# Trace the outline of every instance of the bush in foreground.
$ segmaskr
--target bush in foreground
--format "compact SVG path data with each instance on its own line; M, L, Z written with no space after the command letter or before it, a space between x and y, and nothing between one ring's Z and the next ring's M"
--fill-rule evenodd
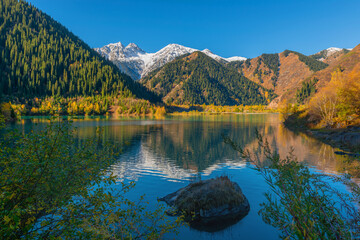
M225 137L225 142L231 145L235 150L240 152L244 158L250 161L264 178L271 189L265 194L267 201L261 205L261 209L259 212L265 222L275 227L280 230L282 239L356 239L360 237L360 215L356 205L360 203L360 187L347 177L341 177L334 175L326 175L318 173L313 173L309 168L298 162L292 152L284 158L281 158L277 152L273 150L267 141L258 134L259 151L250 152L248 149L244 149L235 143L230 138ZM352 193L351 195L340 192L329 183L330 181L341 182L348 186ZM269 164L263 167L260 163L264 157Z
M116 179L106 170L116 159L120 149L114 144L104 143L101 138L85 140L74 139L74 130L68 123L60 122L52 122L44 130L22 134L1 129L0 158L0 239L18 239L22 238L31 239L55 238L116 239L133 239L138 238L157 239L167 232L175 230L180 223L180 219L171 223L167 220L161 207L151 213L145 210L146 203L141 199L137 202L132 202L125 198L124 194L132 188L133 184L122 184L120 188L115 186Z

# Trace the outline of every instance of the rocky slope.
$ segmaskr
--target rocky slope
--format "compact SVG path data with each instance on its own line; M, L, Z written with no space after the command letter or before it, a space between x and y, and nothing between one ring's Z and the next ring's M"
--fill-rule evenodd
M330 64L343 56L353 49L338 48L336 47L330 47L330 48L323 50L315 54L309 56L317 60Z
M350 51L343 55L337 58L329 64L329 67L315 73L312 77L313 78L317 78L318 80L316 87L318 89L324 87L331 79L331 74L338 69L345 73L345 74L349 73L354 69L357 64L360 64L360 44L354 48Z
M271 89L278 95L278 98L273 101L271 105L275 107L280 102L284 99L294 98L296 90L300 88L303 81L311 76L316 72L321 70L327 68L328 64L294 51L287 50L278 54L262 54L261 56L241 62L231 62L227 64L227 66L234 69L249 79L261 85L266 88Z
M158 69L167 63L182 55L192 53L199 50L191 48L176 44L170 44L155 53L147 53L136 45L137 44L131 43L126 47L121 42L109 44L101 48L94 49L107 59L111 61L123 72L131 76L133 80L138 80L154 70ZM212 53L210 50L206 49L202 51L202 52L219 62L224 63L235 61L242 61L247 59L243 57L236 57L224 58Z

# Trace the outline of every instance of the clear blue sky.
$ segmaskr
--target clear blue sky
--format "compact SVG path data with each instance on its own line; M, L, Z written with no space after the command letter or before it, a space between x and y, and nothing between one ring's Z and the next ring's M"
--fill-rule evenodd
M155 52L171 42L199 49L208 48L213 52L224 57L241 56L252 58L264 53L280 52L286 49L295 50L308 55L329 47L338 47L351 48L360 43L360 0L213 0L98 0L28 0L32 4L45 12L64 25L92 47L100 47L109 43L121 41L125 46L132 41L148 52Z

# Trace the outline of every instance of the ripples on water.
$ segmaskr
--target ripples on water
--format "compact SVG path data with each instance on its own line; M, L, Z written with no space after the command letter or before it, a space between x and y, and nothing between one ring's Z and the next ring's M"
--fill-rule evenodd
M95 136L97 127L103 127L102 138L121 144L123 152L118 161L109 170L118 177L119 181L128 181L132 180L137 182L135 188L130 192L128 197L133 200L138 199L140 195L145 194L145 199L150 202L150 208L155 207L158 198L175 191L193 181L215 177L221 175L227 175L239 184L250 203L251 207L249 215L236 224L222 231L214 233L201 232L187 227L182 227L180 234L176 238L185 239L278 239L278 234L277 230L265 224L257 213L259 209L259 204L266 200L263 194L268 188L262 177L249 167L249 163L244 162L237 153L224 143L221 134L225 134L241 145L251 149L256 148L257 142L255 134L255 128L266 138L272 146L277 148L282 157L289 152L291 146L295 148L294 153L300 161L317 170L334 173L343 170L345 157L336 155L333 148L301 134L296 134L284 128L281 124L278 114L237 114L235 115L176 117L161 119L98 119L74 120L73 125L78 128L77 137L82 138ZM27 119L16 125L24 131L42 126L44 119ZM35 122L41 123L36 127ZM167 236L171 238L175 236Z

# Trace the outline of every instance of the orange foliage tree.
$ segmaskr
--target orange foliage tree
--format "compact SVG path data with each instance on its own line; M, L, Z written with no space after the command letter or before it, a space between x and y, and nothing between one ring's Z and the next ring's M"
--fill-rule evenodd
M359 117L360 113L360 62L350 73L346 74L340 69L338 69L332 73L332 78L328 85L321 89L309 102L309 114L314 120L318 120L328 127L333 125L338 122L351 122L355 118Z
M356 65L356 67L346 76L348 77L344 78L341 86L338 90L338 94L341 102L342 102L342 107L344 111L350 115L351 114L355 114L359 115L360 113L360 63Z

